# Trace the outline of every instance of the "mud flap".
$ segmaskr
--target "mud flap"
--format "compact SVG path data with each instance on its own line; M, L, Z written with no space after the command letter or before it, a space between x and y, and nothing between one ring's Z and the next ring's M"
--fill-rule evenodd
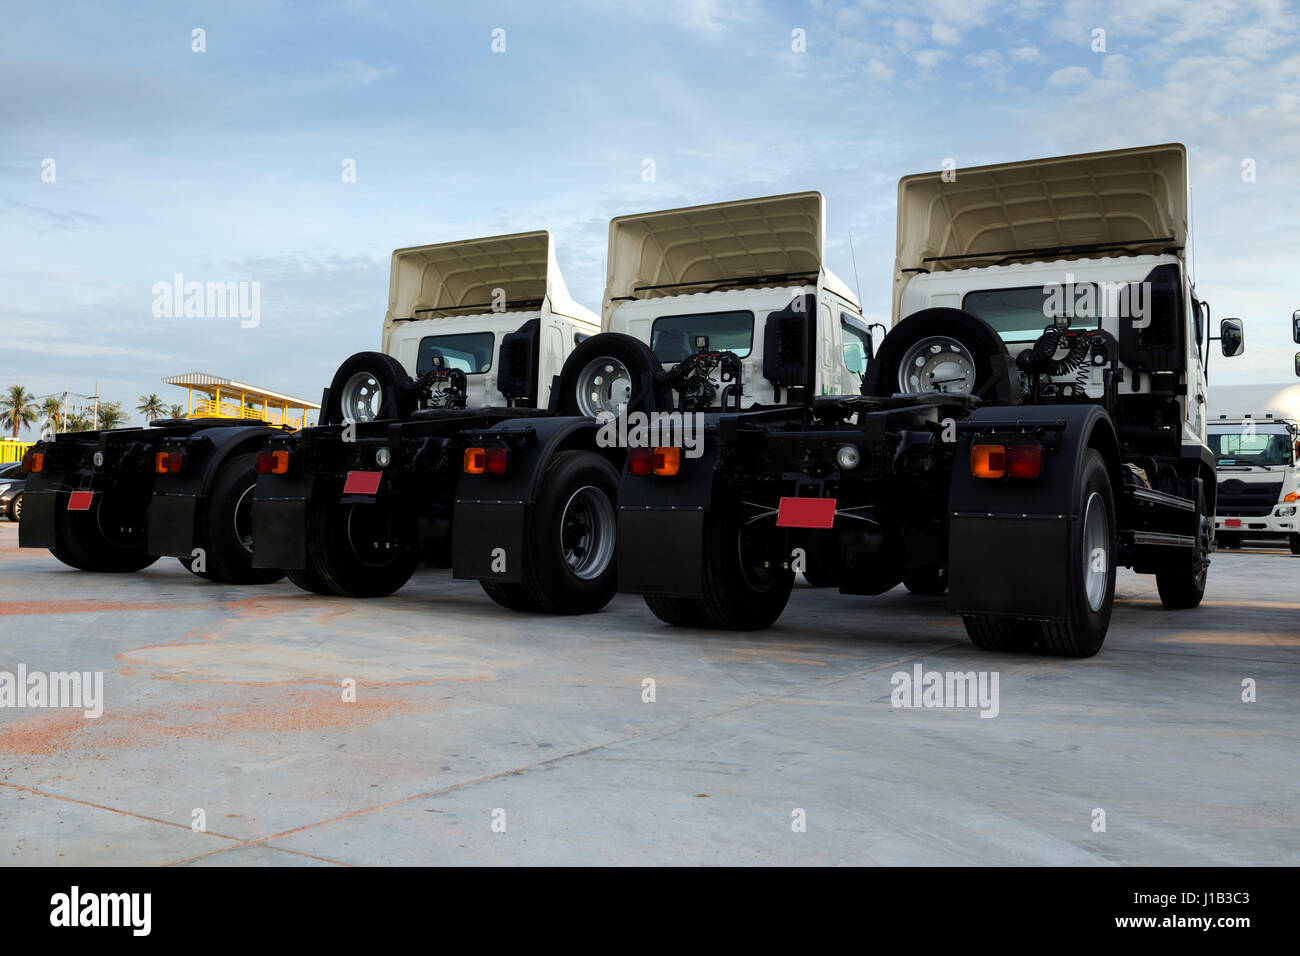
M619 591L625 593L653 594L696 598L702 595L702 544L704 513L703 508L687 511L674 511L621 508L618 515Z
M53 491L34 491L28 490L24 492L22 517L19 526L19 546L23 548L51 548L57 546L56 518L59 492Z
M191 495L166 495L155 493L151 503L147 542L148 553L152 555L189 558L193 554L195 534L196 498Z
M951 517L949 540L949 609L956 613L994 616L1007 615L1045 619L1063 618L1061 591L1066 584L1065 575L1060 573L1069 538L1069 521L1054 515L1033 517L966 514Z
M459 501L456 506L453 524L453 577L459 579L476 579L518 584L523 581L522 563L524 559L524 526L527 510L523 502L487 502Z
M255 500L253 515L253 547L252 566L257 568L288 569L298 570L307 568L306 541L306 519L308 503L306 498L287 498L265 499L260 497Z

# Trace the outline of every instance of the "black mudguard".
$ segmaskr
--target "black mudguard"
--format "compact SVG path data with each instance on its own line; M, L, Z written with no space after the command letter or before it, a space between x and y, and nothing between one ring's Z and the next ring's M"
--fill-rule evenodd
M291 475L260 475L257 480L253 518L253 567L288 570L301 570L307 568L307 513L315 482L311 476Z
M178 557L190 557L196 547L203 546L198 539L198 517L201 505L208 495L223 464L239 451L257 447L268 438L284 433L280 430L260 425L215 427L199 430L184 436L185 444L203 448L203 460L198 467L186 469L184 474L159 476L155 481L151 504L147 539L149 554Z
M549 462L557 451L567 448L596 448L597 423L586 417L537 417L508 420L486 429L463 432L461 437L468 446L479 440L489 444L505 442L510 448L509 464L504 475L461 475L458 484L452 531L453 578L519 583L523 580L522 566L528 510L534 504Z
M715 434L706 433L702 453L697 459L683 456L679 473L674 476L634 476L624 473L620 484L618 516L619 592L687 597L702 596L703 536L705 514L711 510L720 445Z
M1071 522L1076 519L1083 463L1091 441L1107 461L1117 506L1122 486L1118 471L1119 455L1113 426L1105 412L1095 405L1052 405L978 408L960 425L948 501L949 529L949 609L955 613L1063 620L1062 589L1069 585L1064 573ZM980 479L970 475L970 447L976 437L992 435L995 425L997 435L1008 439L1018 431L1025 435L1040 431L1045 449L1042 474L1036 479Z

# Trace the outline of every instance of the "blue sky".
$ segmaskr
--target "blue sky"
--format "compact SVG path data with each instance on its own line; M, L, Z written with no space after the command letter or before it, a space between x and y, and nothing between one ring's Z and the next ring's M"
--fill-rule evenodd
M133 408L143 392L180 402L185 392L159 382L166 375L200 369L315 399L345 356L377 345L386 303L388 256L395 247L541 228L555 233L561 269L576 299L599 309L608 219L616 214L811 188L827 195L829 266L852 285L851 232L864 307L873 319L888 321L897 178L954 160L959 166L1168 141L1184 142L1191 153L1198 290L1219 317L1238 314L1247 320L1248 355L1212 364L1212 384L1291 379L1290 313L1300 306L1300 42L1295 3L1161 0L1047 3L947 0L762 3L668 0L652 3L353 3L273 4L6 5L0 56L0 386L23 384L36 393L99 393ZM152 286L179 273L196 281L257 281L261 287L261 325L242 329L238 319L154 317ZM205 30L206 52L192 52L193 29ZM791 50L795 29L805 31L806 53ZM341 180L345 159L355 160L356 182ZM45 159L54 159L55 181L41 181ZM1254 160L1255 182L1241 180L1244 160ZM505 52L491 50L497 28L505 30ZM641 178L646 158L655 160L654 182ZM1093 51L1097 29L1105 31L1105 52Z

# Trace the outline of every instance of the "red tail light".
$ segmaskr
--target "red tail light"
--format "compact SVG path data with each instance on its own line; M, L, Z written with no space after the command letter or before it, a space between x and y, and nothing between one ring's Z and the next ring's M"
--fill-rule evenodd
M653 450L648 447L633 447L628 450L627 460L628 472L634 476L647 476L653 473Z
M1034 442L1008 445L985 443L974 443L971 449L970 466L972 477L993 479L1007 477L1021 479L1039 478L1042 468L1042 447Z
M29 451L23 456L22 465L23 470L30 473L39 473L43 470L44 456L42 452Z
M1019 444L1008 446L1007 451L1007 473L1011 478L1024 479L1038 478L1042 469L1042 447L1037 444Z
M182 470L184 463L184 453L176 449L176 451L163 451L155 454L155 472L159 474L177 474Z
M501 474L505 472L508 464L508 449L501 447L473 447L465 449L463 463L463 471L468 474Z
M255 459L255 471L259 474L285 474L289 467L290 454L288 450L278 449L274 450L263 450L258 452Z

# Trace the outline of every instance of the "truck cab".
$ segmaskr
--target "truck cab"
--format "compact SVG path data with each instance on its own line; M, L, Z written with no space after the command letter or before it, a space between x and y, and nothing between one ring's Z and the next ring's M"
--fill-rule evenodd
M778 405L797 396L858 394L872 350L871 332L854 293L824 265L825 201L817 191L618 216L610 222L606 285L602 310L602 330L639 341L650 349L660 372L676 376L671 383L682 411ZM593 356L593 362L572 370L563 386L574 393L571 411L585 415L615 414L631 400L633 373L619 355Z
M1215 518L1216 541L1222 548L1239 548L1245 540L1267 540L1287 546L1293 554L1300 554L1300 520L1296 517L1300 506L1300 385L1214 386L1210 392L1209 445L1217 461L1218 503Z
M552 381L577 343L599 331L598 316L573 300L556 265L553 241L546 231L397 249L392 255L389 301L383 325L381 351L395 358L415 381L437 370L463 376L465 394L459 398L465 407L509 406L546 407ZM435 402L450 400L443 381L432 397ZM507 360L504 369L497 357L503 353ZM523 367L511 360L522 354Z

